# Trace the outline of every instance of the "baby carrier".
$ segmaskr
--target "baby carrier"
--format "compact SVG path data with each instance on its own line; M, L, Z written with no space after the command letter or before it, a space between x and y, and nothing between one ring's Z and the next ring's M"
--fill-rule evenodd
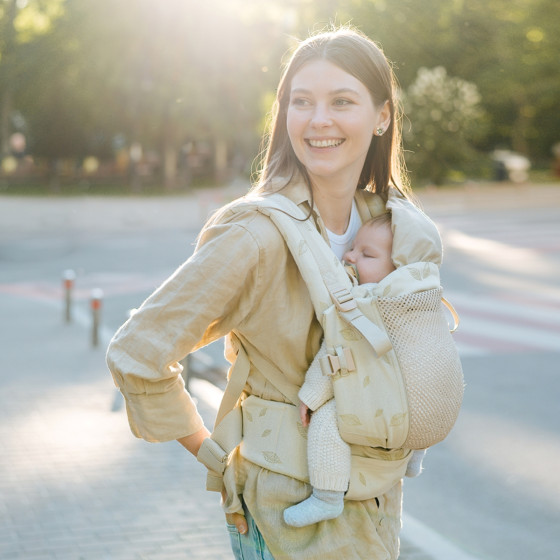
M441 242L435 225L410 202L392 189L386 207L392 213L393 245L393 261L398 268L377 284L356 285L314 225L297 205L280 194L245 198L246 203L269 217L281 232L308 288L316 315L323 329L328 354L321 365L324 374L332 377L339 430L342 438L350 444L387 449L424 449L444 439L456 421L463 397L463 376L460 362L445 315L439 276L439 264L441 260ZM198 456L212 471L223 472L228 448L233 449L236 440L227 441L232 430L216 431ZM222 404L217 423L235 403ZM456 328L459 319L450 305ZM213 489L218 490L218 477Z
M376 285L354 286L346 271L310 220L296 221L305 217L300 209L288 199L280 195L267 196L258 202L259 210L269 215L282 233L306 283L318 318L323 328L328 355L321 363L323 374L332 376L339 429L342 438L349 443L394 449L398 448L421 449L434 445L446 437L456 420L463 396L463 377L459 358L448 326L443 307L438 265L426 259L440 257L441 245L435 225L408 201L392 192L386 206L391 212L394 235L393 254L402 259L402 265Z

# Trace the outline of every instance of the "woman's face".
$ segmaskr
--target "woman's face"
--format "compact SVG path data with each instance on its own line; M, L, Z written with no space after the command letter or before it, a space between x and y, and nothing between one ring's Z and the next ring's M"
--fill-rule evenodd
M287 129L291 144L298 159L305 166L314 185L321 185L321 179L337 180L343 185L357 185L374 132L379 127L387 128L390 116L387 102L381 107L375 107L367 87L356 78L330 62L319 58L303 66L294 76L291 83L290 96L287 114Z

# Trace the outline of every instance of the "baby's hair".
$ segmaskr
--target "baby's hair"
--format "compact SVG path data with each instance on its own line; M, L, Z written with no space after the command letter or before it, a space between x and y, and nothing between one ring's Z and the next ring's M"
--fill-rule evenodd
M362 227L365 226L391 225L391 219L392 217L390 212L385 212L385 213L375 216L364 223Z

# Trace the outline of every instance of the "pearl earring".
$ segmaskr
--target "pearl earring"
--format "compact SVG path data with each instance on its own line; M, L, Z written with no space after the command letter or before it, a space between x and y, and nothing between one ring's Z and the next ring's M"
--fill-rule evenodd
M384 128L380 127L376 128L376 131L375 131L378 136L382 136L384 133L385 132Z

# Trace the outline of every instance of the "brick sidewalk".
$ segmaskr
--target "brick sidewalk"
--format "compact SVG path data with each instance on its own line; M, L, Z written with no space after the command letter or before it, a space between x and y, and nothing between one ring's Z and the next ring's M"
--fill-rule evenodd
M104 363L104 349L91 349L88 334L84 326L63 324L60 306L0 294L3 351L0 355L0 541L0 559L5 560L117 560L232 559L218 495L205 492L205 470L176 443L153 445L134 438L129 431L124 410L112 411L116 391ZM213 412L201 402L201 412L211 426Z

